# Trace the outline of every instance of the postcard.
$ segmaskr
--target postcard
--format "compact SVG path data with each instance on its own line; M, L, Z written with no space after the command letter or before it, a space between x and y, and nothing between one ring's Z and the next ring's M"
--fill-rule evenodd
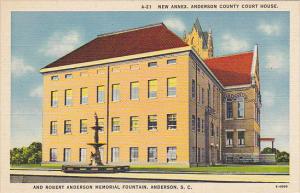
M299 25L300 3L296 1L239 1L235 2L220 1L46 1L1 1L1 176L1 192L133 192L238 192L242 193L299 192L299 62Z

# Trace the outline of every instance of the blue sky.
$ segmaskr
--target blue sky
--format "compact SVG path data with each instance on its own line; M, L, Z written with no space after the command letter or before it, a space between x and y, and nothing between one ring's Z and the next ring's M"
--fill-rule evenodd
M260 72L262 100L263 105L261 119L262 137L276 137L275 144L279 149L288 151L289 137L289 33L289 14L285 12L12 12L12 106L11 147L28 145L33 141L41 141L42 129L42 78L39 69L85 43L93 39L99 34L121 30L156 23L163 22L172 30L181 37L185 31L189 31L197 16L204 30L212 29L214 41L215 56L245 51L252 50L255 44L259 45Z

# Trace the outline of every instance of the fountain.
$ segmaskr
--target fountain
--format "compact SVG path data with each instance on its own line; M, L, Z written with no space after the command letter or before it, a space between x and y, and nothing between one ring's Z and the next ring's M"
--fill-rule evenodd
M105 165L102 163L101 156L99 149L101 147L107 144L103 143L99 143L99 134L98 136L99 130L103 130L103 127L100 127L98 121L98 117L96 113L95 114L95 126L91 127L94 131L94 143L88 143L86 144L94 147L94 152L95 153L91 152L91 157L90 155L91 161L89 165L63 165L62 167L62 171L68 173L107 173L122 172L127 171L129 170L129 166L119 166Z

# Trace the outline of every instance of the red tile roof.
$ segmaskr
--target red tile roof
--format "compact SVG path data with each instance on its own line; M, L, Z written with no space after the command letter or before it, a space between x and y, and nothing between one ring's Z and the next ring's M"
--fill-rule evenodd
M232 86L237 85L250 84L251 82L251 71L253 55L253 52L245 52L247 53L242 53L238 54L219 57L211 58L204 61L207 65L209 68L223 85L224 86Z
M147 26L130 30L108 34L101 35L86 44L66 55L44 67L44 68L48 68L61 66L79 63L125 56L149 52L169 49L183 47L188 46L184 41L168 29L163 23L155 25Z

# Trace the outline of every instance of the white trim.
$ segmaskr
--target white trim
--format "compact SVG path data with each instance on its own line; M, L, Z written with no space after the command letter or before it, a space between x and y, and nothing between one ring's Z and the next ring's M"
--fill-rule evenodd
M234 129L225 129L225 132L234 132Z
M237 129L237 131L246 131L246 129Z
M225 86L224 89L226 90L233 89L238 88L236 89L241 88L246 88L251 87L251 84L242 84L244 85L239 85L229 86Z
M124 56L106 59L99 60L86 62L80 63L70 64L56 67L48 68L43 68L39 71L42 73L56 71L64 70L68 69L72 69L76 68L92 66L104 64L113 63L117 62L130 60L137 59L154 56L168 54L173 54L174 52L178 52L191 51L191 47L190 46L186 46L184 47L174 48L165 50L161 50L157 51L144 53L131 55Z
M251 84L254 85L255 83L255 78L254 80L255 76L255 75L257 60L258 51L258 47L256 44L254 47L253 56L251 68L251 82L252 80Z

